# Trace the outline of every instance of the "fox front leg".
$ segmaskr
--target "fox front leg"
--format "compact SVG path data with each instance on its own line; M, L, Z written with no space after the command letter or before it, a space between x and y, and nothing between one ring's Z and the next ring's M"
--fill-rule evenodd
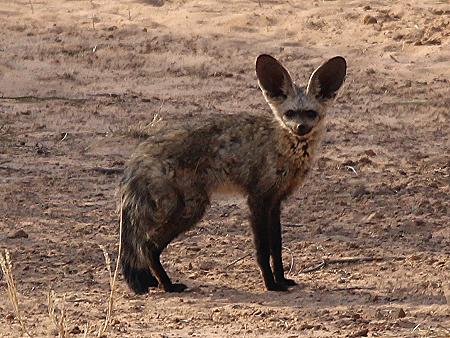
M270 244L270 252L272 260L272 265L275 282L278 284L287 286L287 287L296 285L297 284L294 280L285 278L282 260L282 240L280 219L281 209L281 202L276 202L270 212L269 236Z
M271 208L271 203L261 198L255 198L249 197L248 202L251 214L250 221L253 233L256 250L256 254L257 262L260 268L263 279L267 290L272 291L287 291L287 285L285 284L277 283L275 279L270 265L271 245L270 237L272 232L269 228L271 222L268 213Z

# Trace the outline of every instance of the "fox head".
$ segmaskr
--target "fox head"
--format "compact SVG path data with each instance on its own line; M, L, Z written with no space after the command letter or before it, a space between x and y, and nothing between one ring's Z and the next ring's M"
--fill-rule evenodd
M327 108L334 99L346 76L346 62L344 58L339 56L330 59L317 68L311 75L305 91L299 87L293 82L289 73L276 59L269 55L264 54L259 56L256 61L256 72L259 85L265 98L278 121L293 134L301 138L305 138L322 127Z

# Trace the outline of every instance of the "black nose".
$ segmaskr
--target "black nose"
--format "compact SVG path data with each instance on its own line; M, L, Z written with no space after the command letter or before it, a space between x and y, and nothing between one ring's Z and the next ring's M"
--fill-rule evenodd
M304 135L310 132L312 128L304 124L298 124L297 127L297 134L302 135Z

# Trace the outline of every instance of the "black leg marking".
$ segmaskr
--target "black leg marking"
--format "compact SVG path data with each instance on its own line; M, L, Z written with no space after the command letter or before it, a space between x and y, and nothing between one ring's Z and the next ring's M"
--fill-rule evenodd
M261 199L248 198L248 202L251 213L250 221L253 231L257 257L257 261L260 268L265 285L267 290L276 291L285 291L287 288L283 285L275 283L274 277L270 265L270 259L269 228L268 230L269 221L267 215L267 210L270 210L270 204Z
M149 262L150 268L153 274L156 278L158 282L160 288L167 292L180 292L184 291L187 287L185 284L179 283L172 283L170 279L162 265L160 259L161 250L157 250L153 248L149 250Z
M284 277L284 272L282 258L282 240L280 218L281 211L280 202L276 202L270 212L270 223L269 227L270 235L270 250L272 261L273 270L274 276L276 283L281 285L288 286L292 286L297 285L295 281Z
M143 294L147 293L149 288L158 286L158 282L154 276L150 272L148 269L138 268L133 267L128 263L122 262L122 273L127 283L132 290L137 294Z

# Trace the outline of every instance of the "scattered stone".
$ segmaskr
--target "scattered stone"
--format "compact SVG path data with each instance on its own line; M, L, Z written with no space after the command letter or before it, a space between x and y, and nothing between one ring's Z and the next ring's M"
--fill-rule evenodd
M370 192L364 185L360 185L356 187L352 194L352 197L357 198L361 197L365 195L369 195L370 193Z
M406 317L406 315L405 311L401 308L399 309L398 310L394 312L394 317L399 319L402 318Z
M415 221L415 225L421 227L419 226L423 226L425 225L425 221L422 219L416 219Z
M395 33L393 36L393 40L398 41L399 41L405 38L404 34L400 33Z
M299 328L299 330L308 330L314 328L314 325L313 325L306 323L304 324L302 324Z
M367 337L368 333L369 330L367 328L363 328L365 329L362 329L353 333L350 334L346 337L350 338L363 337Z
M375 157L377 155L375 151L371 149L368 149L364 151L365 154L370 157Z
M80 334L82 332L80 328L78 327L80 326L74 326L70 331L69 333L72 334Z
M27 238L30 236L22 229L19 230L12 234L8 235L8 238L11 239L23 238Z
M444 14L444 11L440 9L433 9L432 8L431 13L435 15L440 15Z
M370 15L366 15L363 20L363 23L367 25L370 24L375 24L377 23L377 19L374 17Z
M368 156L364 156L362 157L358 160L358 164L363 165L372 165L373 163L374 162L367 157Z
M209 261L203 261L205 262L201 262L198 267L202 270L208 271L214 268L214 263Z

